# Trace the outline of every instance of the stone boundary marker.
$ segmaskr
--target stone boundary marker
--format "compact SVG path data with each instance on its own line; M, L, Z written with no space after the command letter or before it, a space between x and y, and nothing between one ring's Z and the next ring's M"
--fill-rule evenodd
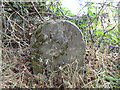
M51 20L39 26L37 30L33 33L31 40L31 49L33 69L35 73L42 72L42 70L45 66L49 67L50 70L56 70L61 66L72 63L73 61L78 60L80 68L82 65L83 67L83 62L85 51L85 44L82 38L82 35L78 27L71 22L70 21L62 20Z

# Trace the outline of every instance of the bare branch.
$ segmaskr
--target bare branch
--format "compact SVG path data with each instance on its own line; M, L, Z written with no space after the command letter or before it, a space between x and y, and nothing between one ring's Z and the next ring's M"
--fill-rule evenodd
M31 2L34 8L34 9L42 21L44 21L44 20L39 12L35 6L33 2Z

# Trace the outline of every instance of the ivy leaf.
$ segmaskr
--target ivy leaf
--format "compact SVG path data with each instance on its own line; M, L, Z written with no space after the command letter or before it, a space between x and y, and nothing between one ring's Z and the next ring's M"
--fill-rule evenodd
M88 13L91 17L93 13L91 10L88 10Z

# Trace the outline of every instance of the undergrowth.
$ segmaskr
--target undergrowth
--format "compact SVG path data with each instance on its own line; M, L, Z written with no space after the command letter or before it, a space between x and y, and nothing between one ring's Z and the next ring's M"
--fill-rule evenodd
M65 67L60 67L58 71L55 71L46 75L45 72L41 73L42 74L35 75L32 73L31 64L29 57L28 57L23 60L19 60L19 57L16 56L11 58L7 59L7 63L5 62L2 67L3 69L3 81L0 87L5 88L13 88L17 87L22 88L120 88L120 73L118 69L118 63L120 59L118 55L118 53L112 53L108 54L104 52L101 53L99 50L94 50L94 46L93 48L88 48L86 51L85 62L84 67L80 68L78 68L78 62L76 61L70 64L63 66Z

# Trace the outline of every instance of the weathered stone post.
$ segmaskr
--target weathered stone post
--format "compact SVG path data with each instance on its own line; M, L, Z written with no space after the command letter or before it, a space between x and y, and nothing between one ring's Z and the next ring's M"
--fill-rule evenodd
M42 25L40 25L38 29L33 33L31 40L31 48L33 69L35 73L42 72L42 70L46 65L48 66L50 70L56 70L61 66L72 63L73 61L77 60L79 63L80 68L82 65L83 67L83 62L85 51L85 44L82 38L82 35L78 27L69 21L63 20L52 20L47 22Z

